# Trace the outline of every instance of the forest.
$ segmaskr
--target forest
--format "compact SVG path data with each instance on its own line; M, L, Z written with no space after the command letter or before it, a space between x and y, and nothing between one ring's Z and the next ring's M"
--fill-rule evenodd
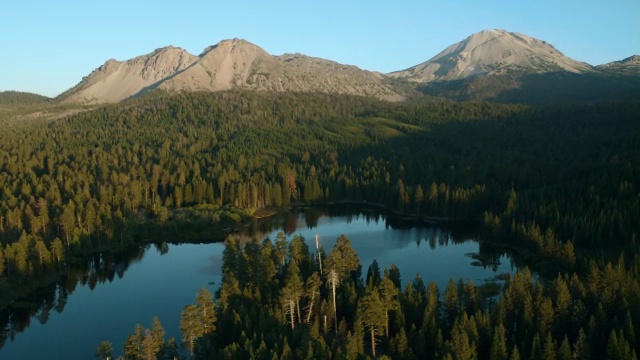
M527 259L531 267L547 278L542 285L523 272L507 282L499 299L473 295L474 284L458 284L456 280L443 292L416 279L402 287L398 269L374 270L362 280L357 265L335 276L336 300L329 296L328 273L314 275L315 264L307 249L291 251L280 261L273 261L268 242L241 246L228 239L229 259L225 258L225 280L219 295L199 294L190 316L207 307L208 318L198 320L204 326L184 341L193 356L350 358L382 355L397 358L555 358L571 353L576 358L633 358L640 349L634 331L640 324L639 274L640 160L640 104L636 101L544 106L514 105L421 98L395 104L356 96L231 91L216 93L167 94L159 92L120 104L100 106L55 121L11 121L14 111L0 112L0 242L0 308L68 274L76 263L100 251L123 252L132 244L159 241L212 241L224 239L225 229L241 226L260 210L316 203L372 203L401 217L432 221L472 220L481 225L483 240L513 249ZM387 325L362 323L366 311L378 311L379 302L386 306ZM297 292L293 307L282 306L287 291ZM504 350L494 355L494 338L504 338ZM335 263L344 249L333 250L326 261ZM146 329L136 328L137 344L145 338ZM49 100L33 99L28 109L36 108ZM388 299L390 288L388 278L397 290L394 300ZM286 287L291 281L299 283L295 291ZM11 110L13 95L2 106ZM324 315L336 324L324 325ZM145 358L140 352L130 358Z
M180 321L181 339L165 339L163 326L156 317L150 330L137 324L123 347L124 359L173 359L182 356L178 342L183 344L189 359L357 359L361 358L428 359L637 359L637 342L635 317L640 297L638 282L629 281L623 260L600 269L595 266L584 279L574 273L559 274L544 285L533 279L530 270L518 272L505 283L500 296L489 296L472 282L451 279L444 290L432 281L427 285L419 275L412 279L403 280L399 269L394 265L381 271L375 260L362 277L362 265L348 238L341 236L327 256L322 249L311 252L302 238L296 235L288 241L281 232L274 240L254 241L243 244L233 239L227 240L223 258L223 281L215 296L204 287L196 294L194 303L183 308ZM113 345L106 340L98 346L96 354L101 360L113 355Z

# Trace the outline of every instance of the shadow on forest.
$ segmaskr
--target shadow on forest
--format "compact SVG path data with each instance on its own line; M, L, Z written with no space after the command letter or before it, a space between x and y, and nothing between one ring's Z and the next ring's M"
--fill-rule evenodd
M436 125L428 125L426 129L404 133L370 145L344 146L337 151L341 162L355 168L370 158L383 159L388 164L393 164L393 178L399 177L407 184L447 183L462 187L471 187L478 184L486 185L489 190L484 209L467 209L474 219L480 218L484 210L502 209L506 202L505 194L511 189L523 190L541 198L540 192L550 189L558 193L563 202L573 195L564 191L568 188L582 190L595 183L600 184L604 173L612 183L635 169L627 167L639 151L640 143L635 141L640 130L640 123L634 117L638 112L638 105L597 104L588 106L541 109L523 108L520 113L513 115L496 114L492 119L476 119L473 113L458 120ZM122 277L131 263L142 258L145 250L136 244L124 253L94 255L81 262L69 266L62 280L42 288L25 298L15 302L0 313L0 347L28 327L32 319L46 324L51 311L63 312L68 297L79 284L93 287ZM266 232L281 225L291 233L295 232L297 213L293 211L254 223L248 232ZM307 224L316 225L320 216L353 216L353 209L343 204L329 208L313 208L305 214ZM477 257L483 266L491 266L506 250L484 245L479 248L483 255ZM335 197L341 196L343 201L361 203L376 193L356 193L344 188L342 194L331 194ZM386 217L387 226L395 228L411 227L412 223L397 217ZM471 230L453 227L451 231L453 242L468 239ZM377 222L380 215L366 206L356 205L360 215ZM377 201L386 205L395 203L387 194ZM534 88L543 82L543 78L530 80L530 87ZM160 226L151 232L166 232L169 228ZM503 94L499 96L524 96L515 89L512 95ZM368 117L385 117L382 113ZM612 142L621 146L611 146Z
M419 87L419 91L427 95L445 97L463 101L474 100L486 100L507 103L550 104L585 103L603 101L632 101L637 100L640 89L640 77L632 75L621 76L614 74L595 73L579 74L558 71L542 74L528 74L524 75L514 74L487 76L481 76L458 80L430 83Z

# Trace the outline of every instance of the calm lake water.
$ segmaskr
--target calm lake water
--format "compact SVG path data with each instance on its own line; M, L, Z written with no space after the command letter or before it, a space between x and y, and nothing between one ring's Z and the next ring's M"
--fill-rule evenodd
M92 359L100 340L110 340L114 346L114 355L121 355L125 338L132 333L136 323L150 328L153 317L157 315L167 331L167 339L174 336L180 343L179 320L182 307L195 301L195 294L203 286L215 291L221 279L221 258L224 247L222 243L207 244L186 244L159 246L151 245L144 249L134 248L129 253L107 258L98 255L81 270L72 273L67 280L42 290L31 299L2 314L1 324L5 324L3 346L0 350L0 359ZM475 231L463 228L450 228L421 224L399 223L385 216L371 212L341 208L310 208L305 210L282 214L258 221L245 232L236 236L244 238L274 238L281 230L291 238L295 233L304 236L311 250L315 253L315 235L320 234L322 245L328 255L340 234L345 234L351 241L360 259L363 276L375 258L381 270L394 264L400 269L403 285L413 280L418 273L427 284L434 280L443 291L450 278L472 280L477 284L495 280L497 275L515 272L516 266L508 256L493 251L475 241Z

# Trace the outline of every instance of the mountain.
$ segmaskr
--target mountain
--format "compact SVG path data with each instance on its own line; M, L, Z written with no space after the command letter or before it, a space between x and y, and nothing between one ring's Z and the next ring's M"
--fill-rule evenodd
M450 46L429 60L404 70L390 73L390 77L405 79L412 82L423 83L446 80L457 80L480 75L501 75L509 73L520 73L537 74L560 71L565 71L573 73L582 73L594 70L590 65L572 59L565 56L551 45L543 41L518 33L514 33L501 30L484 30L468 37L462 41Z
M170 46L158 49L151 53L125 61L118 61L111 59L87 76L77 85L59 96L69 102L117 102L135 95L161 81L192 65L198 58L180 48Z
M452 45L429 60L407 69L391 73L386 75L415 85L422 94L464 101L469 100L485 100L501 102L538 103L581 102L633 99L640 89L640 81L637 56L620 61L596 67L572 59L564 55L549 43L518 33L509 32L502 30L484 30L468 37L462 41Z
M188 91L216 91L238 88L258 90L336 93L369 96L389 100L402 100L403 96L394 90L386 77L380 74L322 59L314 58L298 54L291 55L273 56L254 44L240 39L232 39L223 41L204 50L199 56L194 56L179 48L169 47L158 49L150 54L141 56L125 61L110 60L87 76L77 85L60 96L67 101L76 102L115 102L142 95L153 89L161 89L173 92Z
M633 75L640 76L640 55L634 55L619 61L616 61L601 65L600 65L595 68L601 71L615 74L626 75Z
M640 56L635 55L626 59L595 67L572 59L564 55L549 43L518 33L501 30L484 30L450 46L429 60L410 68L385 75L319 58L298 54L271 55L257 45L241 39L224 40L207 48L199 55L193 55L180 48L169 46L126 61L110 60L87 76L77 85L58 97L67 102L90 103L118 102L127 99L141 96L155 89L176 93L183 91L219 91L238 88L262 91L316 92L358 95L387 100L398 101L420 92L426 95L462 100L485 100L503 102L578 102L632 98L640 89Z

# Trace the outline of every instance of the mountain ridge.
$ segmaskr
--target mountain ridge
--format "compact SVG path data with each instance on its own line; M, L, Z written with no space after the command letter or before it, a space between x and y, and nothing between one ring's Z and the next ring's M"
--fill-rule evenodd
M625 59L597 66L593 66L567 57L549 43L520 33L503 30L483 30L451 45L428 60L412 67L385 74L298 53L272 55L257 45L240 38L227 39L207 47L198 55L194 55L179 47L169 45L130 59L121 61L110 59L86 76L76 85L59 96L63 101L82 103L111 103L141 96L157 88L169 92L194 91L222 91L236 88L263 91L319 92L365 96L392 101L400 101L420 92L429 95L451 97L459 100L470 99L497 99L501 91L521 88L528 79L535 79L537 92L547 77L552 80L548 86L553 87L568 75L635 77L640 75L640 56L635 55Z
M628 57L621 60L611 62L604 64L596 66L597 69L601 71L606 72L617 75L636 75L640 74L640 55L633 55Z
M77 85L59 96L67 102L86 102L90 103L117 102L130 98L140 96L153 89L161 89L174 92L185 91L220 91L238 87L255 90L318 92L370 96L382 99L399 101L405 97L387 84L387 79L379 74L328 60L309 57L303 54L272 56L258 46L245 40L236 38L221 41L204 49L200 55L195 56L180 48L171 46L157 49L150 53L123 61L109 60L86 77Z

